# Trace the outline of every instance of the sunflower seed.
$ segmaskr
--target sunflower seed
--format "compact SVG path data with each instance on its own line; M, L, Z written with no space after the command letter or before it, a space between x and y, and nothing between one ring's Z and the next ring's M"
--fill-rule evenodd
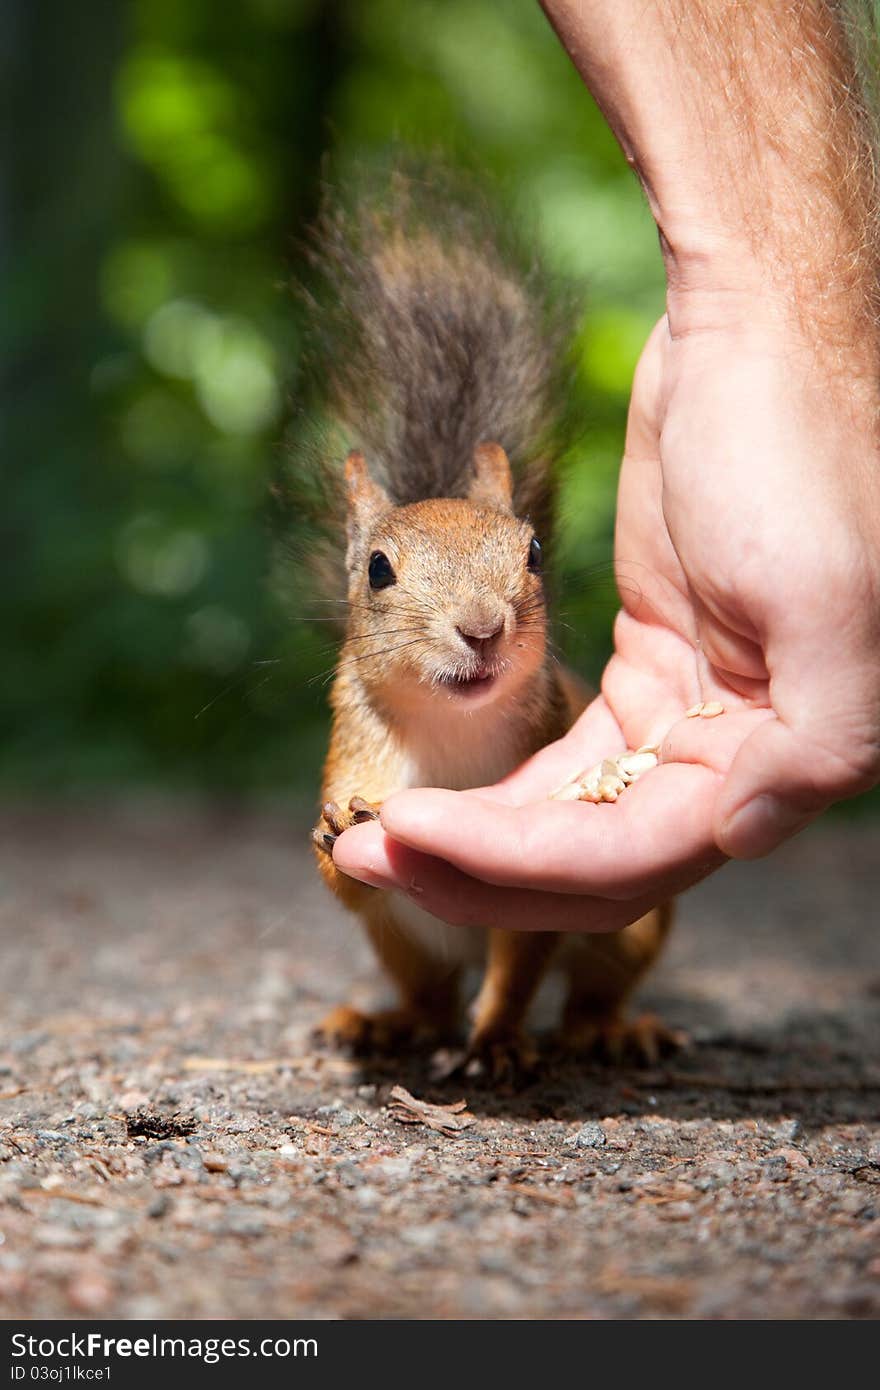
M658 765L659 747L646 745L635 751L626 750L611 758L607 758L560 787L551 795L551 799L564 800L581 800L595 803L616 801L624 790L646 772Z
M657 755L652 751L622 754L617 761L620 775L630 781L635 781L646 772L659 765Z
M581 799L583 789L581 784L578 780L574 780L559 787L551 794L550 799L554 799L562 801L575 801Z
M601 799L606 802L614 802L618 799L619 791L623 789L623 785L617 777L603 776L600 781L598 789Z

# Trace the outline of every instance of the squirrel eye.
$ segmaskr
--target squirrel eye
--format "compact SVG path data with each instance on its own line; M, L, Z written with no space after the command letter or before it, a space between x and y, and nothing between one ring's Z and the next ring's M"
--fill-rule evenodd
M530 543L528 563L528 569L534 573L540 573L542 569L543 555L542 547L537 537L533 537Z
M396 582L396 576L388 558L382 551L375 551L370 557L368 569L369 584L372 589L377 590L390 586Z

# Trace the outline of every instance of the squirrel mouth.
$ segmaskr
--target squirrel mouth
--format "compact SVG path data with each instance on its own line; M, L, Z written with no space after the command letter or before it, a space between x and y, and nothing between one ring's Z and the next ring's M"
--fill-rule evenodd
M441 684L456 694L466 696L474 694L487 692L497 679L498 672L494 668L486 667L468 675L461 674L445 673L441 678Z

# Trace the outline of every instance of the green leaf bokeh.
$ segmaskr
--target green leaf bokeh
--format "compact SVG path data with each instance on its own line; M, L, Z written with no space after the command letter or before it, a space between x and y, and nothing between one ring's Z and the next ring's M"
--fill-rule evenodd
M652 224L616 146L533 0L377 0L369 5L297 0L247 0L225 7L208 0L128 0L69 8L17 0L8 7L15 41L9 72L16 119L3 175L13 218L4 277L6 364L2 724L2 784L38 792L125 786L310 792L321 761L332 637L295 619L272 591L267 494L296 390L300 311L287 286L298 271L302 230L315 210L320 179L380 156L393 141L486 168L553 268L583 285L585 310L579 338L580 382L591 427L568 471L564 511L565 621L580 666L599 668L615 598L608 570L614 487L630 374L642 340L662 304L662 277Z

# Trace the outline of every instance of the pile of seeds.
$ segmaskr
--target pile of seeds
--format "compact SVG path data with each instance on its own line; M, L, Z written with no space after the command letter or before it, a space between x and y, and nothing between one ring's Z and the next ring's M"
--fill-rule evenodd
M636 750L626 750L614 757L605 759L562 786L552 793L551 799L570 801L613 802L617 800L621 792L645 773L658 765L659 746L644 746Z
M549 798L564 801L615 802L626 787L636 781L646 772L659 764L659 745L645 745L636 750L627 750L613 757L604 759L554 791ZM686 711L685 718L713 719L724 712L724 706L716 700L698 704Z

